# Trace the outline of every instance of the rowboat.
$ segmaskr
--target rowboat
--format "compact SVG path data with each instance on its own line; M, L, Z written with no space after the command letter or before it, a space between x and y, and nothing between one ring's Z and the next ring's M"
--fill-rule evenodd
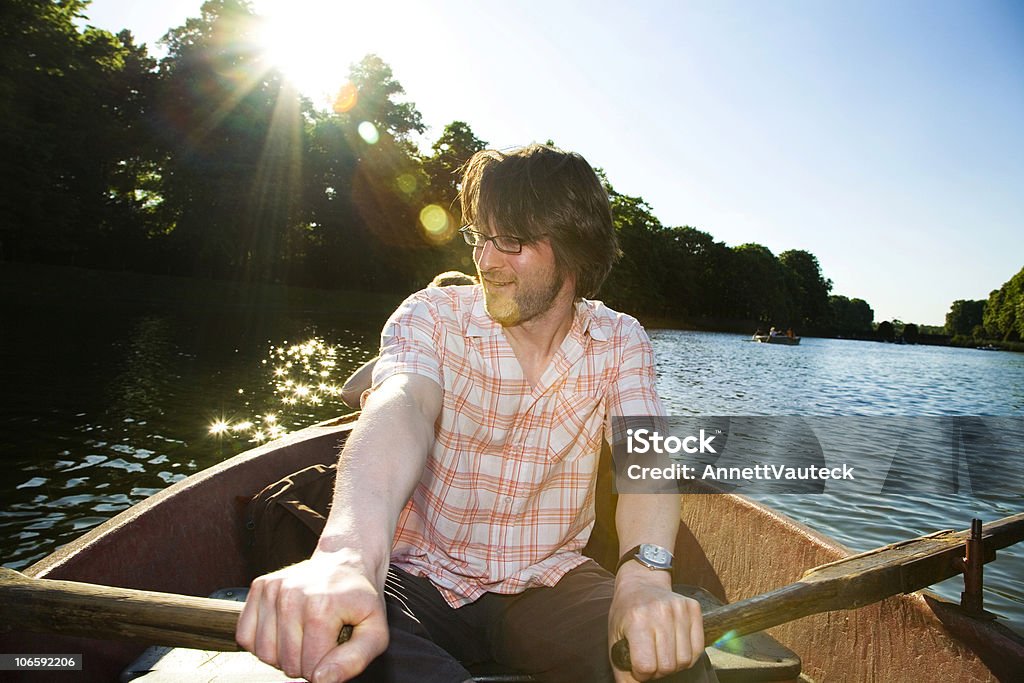
M784 335L760 335L756 334L752 336L752 340L761 343L788 345L799 345L802 337L791 337Z
M245 560L246 531L243 511L245 502L264 486L302 467L334 461L355 420L350 416L312 426L246 452L177 483L124 512L26 569L28 577L91 583L204 597L224 587L246 586L252 577ZM993 621L969 617L956 605L925 591L895 596L862 608L803 617L770 630L770 635L799 655L802 665L801 681L1010 681L1024 669L1024 640ZM758 595L799 580L806 569L850 557L850 550L776 511L741 496L720 494L689 494L684 497L676 557L681 559L677 581L700 586L727 603ZM55 635L37 635L17 629L0 633L0 652L27 654L82 653L82 671L47 672L45 680L111 681L145 649L145 643ZM589 551L601 562L618 554L613 544L601 543L609 522L600 516ZM608 478L600 478L597 505L602 510L611 496ZM18 672L4 671L2 680L19 680ZM40 680L37 674L23 673L24 680ZM521 680L483 677L477 680Z

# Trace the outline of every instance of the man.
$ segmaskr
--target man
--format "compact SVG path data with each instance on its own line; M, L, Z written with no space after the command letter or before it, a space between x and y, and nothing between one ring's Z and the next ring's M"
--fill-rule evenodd
M492 659L551 681L650 680L700 663L693 680L715 680L703 652L702 623L698 603L672 593L668 565L680 518L678 496L625 494L618 500L616 523L623 559L615 576L580 554L593 526L596 464L613 415L660 415L664 411L654 389L653 356L649 340L637 321L584 298L595 295L619 254L606 193L589 164L578 155L536 145L508 153L480 152L467 165L462 183L463 237L472 245L480 286L422 290L403 303L386 324L371 393L341 456L333 507L312 558L255 580L238 626L238 642L268 663L317 683L346 680L466 681L470 676L461 663ZM607 647L625 636L630 643L633 672L611 672ZM353 627L350 640L338 646L337 635L346 624Z

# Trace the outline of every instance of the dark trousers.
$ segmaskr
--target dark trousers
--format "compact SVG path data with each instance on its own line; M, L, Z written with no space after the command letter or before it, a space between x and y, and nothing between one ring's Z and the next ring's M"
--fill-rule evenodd
M389 648L357 679L361 682L412 683L461 683L471 679L468 667L491 661L511 671L530 673L544 682L605 682L613 680L608 654L607 621L614 585L614 576L591 560L568 573L555 587L538 587L513 596L488 593L473 603L453 610L428 579L415 577L392 565L385 586L390 635ZM718 681L705 654L693 668L668 677L665 681L703 683Z

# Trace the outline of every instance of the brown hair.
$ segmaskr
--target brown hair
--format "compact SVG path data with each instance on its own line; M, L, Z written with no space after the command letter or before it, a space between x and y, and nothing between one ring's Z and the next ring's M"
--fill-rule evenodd
M487 150L476 153L464 167L461 194L461 208L465 221L483 228L489 233L516 236L528 244L549 236L559 271L575 276L576 297L593 297L621 254L613 225L608 195L593 169L581 155L562 151L549 146L535 144L508 152Z

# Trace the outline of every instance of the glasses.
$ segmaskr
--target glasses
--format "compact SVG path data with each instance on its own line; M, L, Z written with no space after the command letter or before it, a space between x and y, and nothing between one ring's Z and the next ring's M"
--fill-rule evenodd
M492 242L495 248L499 251L508 254L521 254L524 242L521 238L505 235L488 236L472 229L473 225L468 225L461 228L459 231L463 236L467 244L474 247L483 247L488 241Z

